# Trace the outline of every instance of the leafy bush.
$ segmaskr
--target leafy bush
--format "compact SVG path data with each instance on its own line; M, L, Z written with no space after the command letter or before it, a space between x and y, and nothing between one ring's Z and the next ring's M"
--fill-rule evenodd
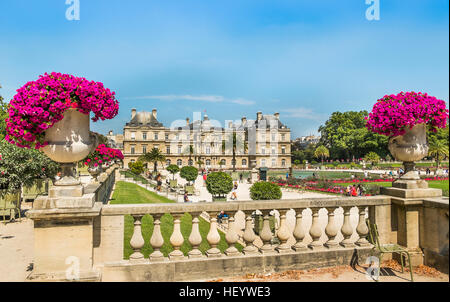
M192 166L186 166L180 169L180 176L184 179L189 182L195 181L198 175L198 169Z
M166 169L168 171L172 174L173 174L173 178L174 180L174 175L178 172L179 172L180 169L179 168L177 165L171 164L173 165L169 165Z
M233 186L233 181L231 176L226 173L222 172L213 172L208 175L206 182L208 192L214 196L222 196L227 194L232 190Z
M281 199L282 195L281 189L278 185L268 182L258 182L254 184L253 184L250 189L250 197L254 200L272 200Z
M143 162L139 161L135 162L130 162L128 165L128 166L132 173L139 175L143 173L144 171L144 166Z

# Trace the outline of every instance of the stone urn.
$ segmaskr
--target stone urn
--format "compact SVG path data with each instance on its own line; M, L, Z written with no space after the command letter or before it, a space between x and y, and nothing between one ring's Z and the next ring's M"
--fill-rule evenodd
M75 175L75 163L83 159L92 151L97 147L97 136L90 132L90 121L89 114L84 114L75 109L71 108L66 111L62 120L54 124L54 126L46 130L44 139L50 143L41 149L48 157L56 162L61 164L62 170L62 176L59 180L55 182L55 186L72 186L79 185L80 181Z
M398 160L403 162L405 169L405 174L400 178L405 179L421 179L414 170L414 162L423 159L428 153L427 129L426 124L423 123L407 129L404 135L392 137L389 139L388 148L393 157Z
M98 177L102 172L102 167L100 166L96 166L98 167L90 167L88 168L88 172L89 172L93 179L92 183L98 183Z

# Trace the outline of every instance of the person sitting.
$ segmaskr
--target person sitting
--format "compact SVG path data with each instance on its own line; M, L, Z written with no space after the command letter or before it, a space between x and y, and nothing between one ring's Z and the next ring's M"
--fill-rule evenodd
M222 219L225 218L229 217L228 216L223 210L218 214L217 219L218 217L218 223L222 224L220 223L222 223Z
M187 191L186 193L185 191L184 195L183 199L184 197L184 202L190 202L188 195Z
M358 194L357 190L355 186L352 186L351 192L351 196L356 197Z

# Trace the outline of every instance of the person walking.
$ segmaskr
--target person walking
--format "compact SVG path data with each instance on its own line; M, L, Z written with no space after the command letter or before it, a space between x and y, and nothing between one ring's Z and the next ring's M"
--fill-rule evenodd
M161 174L159 174L156 176L157 186L157 191L161 192L162 180Z

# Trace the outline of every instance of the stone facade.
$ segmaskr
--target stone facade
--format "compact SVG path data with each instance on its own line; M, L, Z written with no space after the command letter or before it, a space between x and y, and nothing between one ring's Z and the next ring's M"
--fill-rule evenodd
M239 123L229 123L225 128L220 126L218 122L212 120L205 114L202 120L196 120L191 123L188 117L183 125L166 127L157 120L157 110L153 108L152 112L137 112L132 108L131 120L124 126L123 139L124 166L127 167L130 162L137 161L139 156L157 147L166 157L166 164L176 164L180 166L193 165L198 166L197 161L203 162L202 166L211 169L232 169L233 147L231 139L235 132L237 144L234 151L236 162L236 169L250 169L253 162L258 167L266 167L278 169L287 169L291 167L290 129L279 120L279 114L267 115L258 112L255 120L247 120L244 116Z

